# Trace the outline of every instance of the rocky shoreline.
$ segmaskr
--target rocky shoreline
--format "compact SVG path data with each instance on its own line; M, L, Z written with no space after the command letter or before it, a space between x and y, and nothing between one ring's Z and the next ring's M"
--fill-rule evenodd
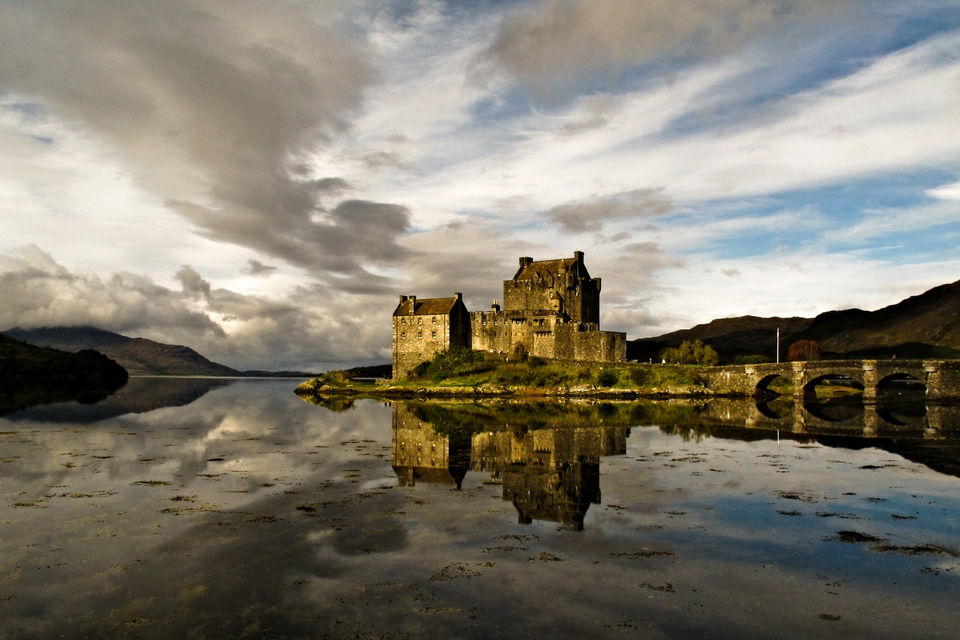
M367 384L326 384L317 378L302 383L295 391L300 396L328 397L335 396L361 396L381 398L448 398L452 397L471 398L575 398L620 399L687 397L711 397L719 395L703 385L685 385L660 388L612 388L589 385L566 387L533 387L484 384L475 386L416 386L385 383Z

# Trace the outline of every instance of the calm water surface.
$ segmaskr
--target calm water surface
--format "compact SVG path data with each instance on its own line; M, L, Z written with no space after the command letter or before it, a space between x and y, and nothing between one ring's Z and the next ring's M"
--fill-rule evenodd
M960 424L951 411L897 408L756 406L750 403L532 404L331 403L328 407L307 404L292 393L296 381L137 380L99 404L34 407L0 419L0 637L351 638L641 637L646 638L958 638L960 629L960 485L956 434Z

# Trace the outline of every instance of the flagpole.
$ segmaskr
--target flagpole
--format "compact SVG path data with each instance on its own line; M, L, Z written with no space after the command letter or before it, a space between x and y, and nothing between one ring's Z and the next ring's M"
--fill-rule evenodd
M777 332L776 361L779 365L780 359L780 329L781 328L777 327Z

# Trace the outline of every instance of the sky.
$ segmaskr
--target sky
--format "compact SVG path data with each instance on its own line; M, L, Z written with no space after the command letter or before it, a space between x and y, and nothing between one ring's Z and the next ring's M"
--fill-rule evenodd
M810 317L827 310L884 307L960 276L960 0L54 0L0 0L0 328L85 325L192 347L213 360L242 369L322 370L390 360L390 316L401 294L440 298L461 291L469 310L488 309L523 256L549 260L583 251L590 275L603 278L601 326L638 339L737 315Z

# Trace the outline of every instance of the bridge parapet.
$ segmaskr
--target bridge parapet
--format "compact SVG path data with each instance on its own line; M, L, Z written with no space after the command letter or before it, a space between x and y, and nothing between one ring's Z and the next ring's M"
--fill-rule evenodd
M927 398L933 400L960 399L960 361L928 360L832 360L705 367L702 373L706 386L715 393L725 395L753 395L764 390L779 376L793 383L795 397L809 399L814 393L815 386L826 378L848 378L864 388L864 400L870 402L882 396L891 379L912 379L925 385Z

